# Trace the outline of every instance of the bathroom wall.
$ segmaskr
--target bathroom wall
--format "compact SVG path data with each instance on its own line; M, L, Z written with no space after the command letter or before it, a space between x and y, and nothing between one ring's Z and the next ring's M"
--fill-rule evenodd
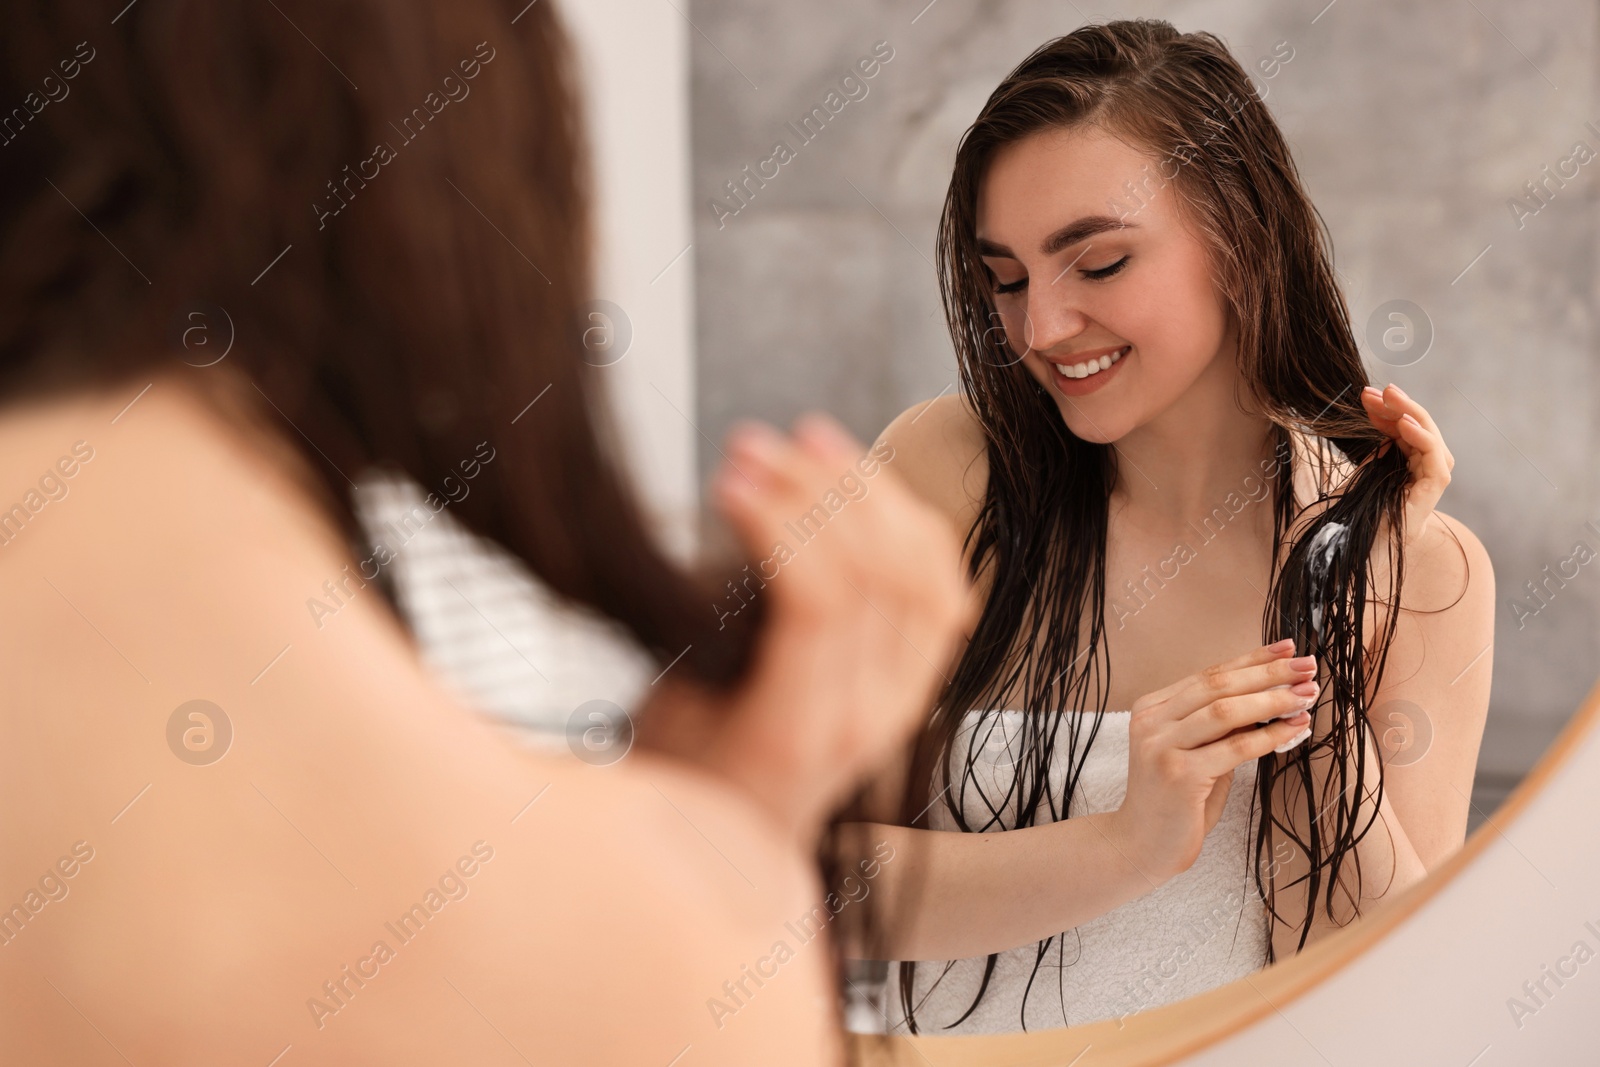
M1032 48L1085 22L1147 15L1219 34L1260 81L1328 227L1358 337L1398 299L1415 304L1434 333L1426 355L1404 367L1366 352L1373 381L1398 383L1435 415L1458 462L1441 509L1467 523L1488 547L1496 571L1498 614L1492 707L1479 766L1473 826L1536 761L1595 680L1600 659L1600 559L1585 564L1579 541L1600 555L1600 499L1596 498L1595 203L1600 166L1574 156L1578 141L1600 152L1595 4L1576 0L1364 3L1104 2L818 0L802 5L725 0L672 0L687 31L692 65L692 198L696 316L696 449L702 479L716 464L716 442L737 415L785 422L809 407L830 410L867 441L906 406L954 388L954 361L937 300L931 243L956 141L996 82ZM848 97L839 84L879 44L877 71ZM833 89L845 103L823 123L801 124Z
M620 0L584 0L560 5L580 60L591 150L598 247L596 303L590 314L591 363L599 366L618 410L618 421L638 489L659 523L667 543L681 556L692 551L696 529L694 311L695 258L690 213L689 26L670 4Z

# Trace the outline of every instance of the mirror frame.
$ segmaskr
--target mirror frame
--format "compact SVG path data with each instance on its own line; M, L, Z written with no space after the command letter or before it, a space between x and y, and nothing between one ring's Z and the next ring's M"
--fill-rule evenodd
M1412 888L1286 960L1199 995L1126 1017L1043 1031L989 1035L892 1037L846 1033L846 1041L856 1062L870 1067L1015 1067L1074 1063L1093 1047L1095 1067L1153 1067L1176 1064L1229 1038L1235 1037L1362 958L1451 883L1470 871L1504 827L1519 819L1568 764L1600 723L1600 685L1598 681L1547 751L1495 812L1489 814L1458 850ZM1516 923L1518 912L1511 911L1506 919Z

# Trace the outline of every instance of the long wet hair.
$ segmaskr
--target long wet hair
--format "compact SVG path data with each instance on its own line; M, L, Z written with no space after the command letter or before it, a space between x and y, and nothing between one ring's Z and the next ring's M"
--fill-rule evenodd
M1349 866L1360 898L1360 866L1355 847L1376 819L1383 767L1366 765L1367 695L1377 689L1396 621L1392 612L1369 657L1361 648L1370 556L1382 536L1389 542L1391 587L1383 603L1399 604L1406 458L1367 417L1359 398L1367 378L1332 269L1331 241L1298 176L1285 140L1245 73L1216 35L1178 32L1164 20L1133 20L1086 26L1037 48L1001 82L960 142L936 241L941 295L959 361L962 389L983 429L988 467L987 493L966 541L973 578L992 571L993 585L974 633L913 752L901 819L907 825L927 826L930 808L941 803L963 832L1010 829L1065 817L1109 693L1105 565L1109 499L1120 470L1113 446L1079 439L997 329L991 284L975 243L979 184L996 149L1042 130L1096 125L1150 151L1183 212L1209 247L1217 286L1238 323L1238 367L1255 402L1271 424L1270 443L1284 476L1273 479L1274 559L1262 624L1263 644L1292 636L1300 653L1315 655L1326 679L1312 714L1331 725L1288 753L1259 759L1251 813L1261 806L1254 845L1255 884L1273 923L1299 923L1302 948L1320 901L1330 921ZM984 797L974 775L980 760L994 761L988 722L1020 690L1023 725L1005 755L1016 772L1005 797ZM1306 897L1305 914L1281 917L1275 903L1274 834L1293 840L1309 863ZM900 962L901 1007L915 1033L915 961ZM1063 720L1069 725L1061 792L1051 790L1051 764ZM1293 471L1309 467L1319 496L1302 510L1295 500ZM1065 933L1039 942L1029 989L1052 948L1066 965ZM954 1027L980 1003L999 958L990 953L976 997ZM963 811L974 788L988 814L975 826ZM963 753L953 758L968 710L980 711ZM1289 805L1304 805L1306 835L1285 820ZM1321 791L1316 790L1311 765L1332 759ZM1082 727L1065 709L1095 709ZM1294 432L1313 445L1296 448Z
M734 615L717 613L736 570L679 566L657 542L624 470L597 354L586 342L591 283L590 165L570 45L552 4L509 0L145 0L128 6L0 0L0 102L13 110L0 114L0 401L94 387L135 395L155 371L176 368L285 462L360 559L370 549L349 490L368 469L397 470L428 489L458 484L463 463L479 469L471 491L451 505L468 528L503 545L561 597L616 619L657 662L715 689L742 679L764 614L764 600ZM817 851L823 886L835 885L835 825ZM496 461L478 466L480 442L495 449ZM839 942L829 941L837 974L844 973ZM389 586L378 585L404 626Z
M307 486L354 545L364 538L348 490L364 469L385 465L436 488L487 439L502 459L486 465L454 510L471 528L509 548L558 593L617 619L659 659L691 649L678 665L707 680L736 676L752 629L741 613L719 632L708 594L658 549L621 466L599 366L584 345L584 303L592 298L588 166L575 78L562 28L549 4L530 6L495 0L247 3L149 0L132 6L113 24L101 5L5 2L2 91L7 103L56 92L37 115L6 115L0 159L0 383L4 395L136 378L156 367L194 366L193 380L208 386L230 368L244 373L259 420L304 453Z

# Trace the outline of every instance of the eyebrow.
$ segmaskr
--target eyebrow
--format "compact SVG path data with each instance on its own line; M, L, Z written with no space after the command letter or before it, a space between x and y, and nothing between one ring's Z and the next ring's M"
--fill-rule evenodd
M1117 217L1101 215L1083 217L1053 232L1040 244L1040 254L1047 256L1053 255L1074 244L1106 231L1124 229L1137 228L1137 224ZM979 237L977 244L980 255L1009 258L1017 258L1010 248Z

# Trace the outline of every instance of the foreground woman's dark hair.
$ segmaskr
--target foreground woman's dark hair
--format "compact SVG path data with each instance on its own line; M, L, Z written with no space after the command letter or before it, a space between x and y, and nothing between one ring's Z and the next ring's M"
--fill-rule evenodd
M618 618L645 647L667 660L693 645L679 665L711 682L738 674L752 628L745 612L720 629L710 608L720 584L698 583L669 563L650 534L618 465L599 390L601 370L585 365L581 320L591 278L586 166L571 63L550 4L525 10L503 2L256 4L169 1L134 4L116 22L88 5L5 4L3 99L47 101L36 116L25 103L6 125L0 172L0 366L5 394L138 375L153 364L203 358L180 347L184 329L202 321L218 339L230 327L236 342L223 365L248 371L260 415L299 443L326 508L357 538L347 478L372 465L395 466L425 486L436 486L487 438L499 454L455 508L463 521L512 550L559 593ZM78 61L72 80L58 60Z

